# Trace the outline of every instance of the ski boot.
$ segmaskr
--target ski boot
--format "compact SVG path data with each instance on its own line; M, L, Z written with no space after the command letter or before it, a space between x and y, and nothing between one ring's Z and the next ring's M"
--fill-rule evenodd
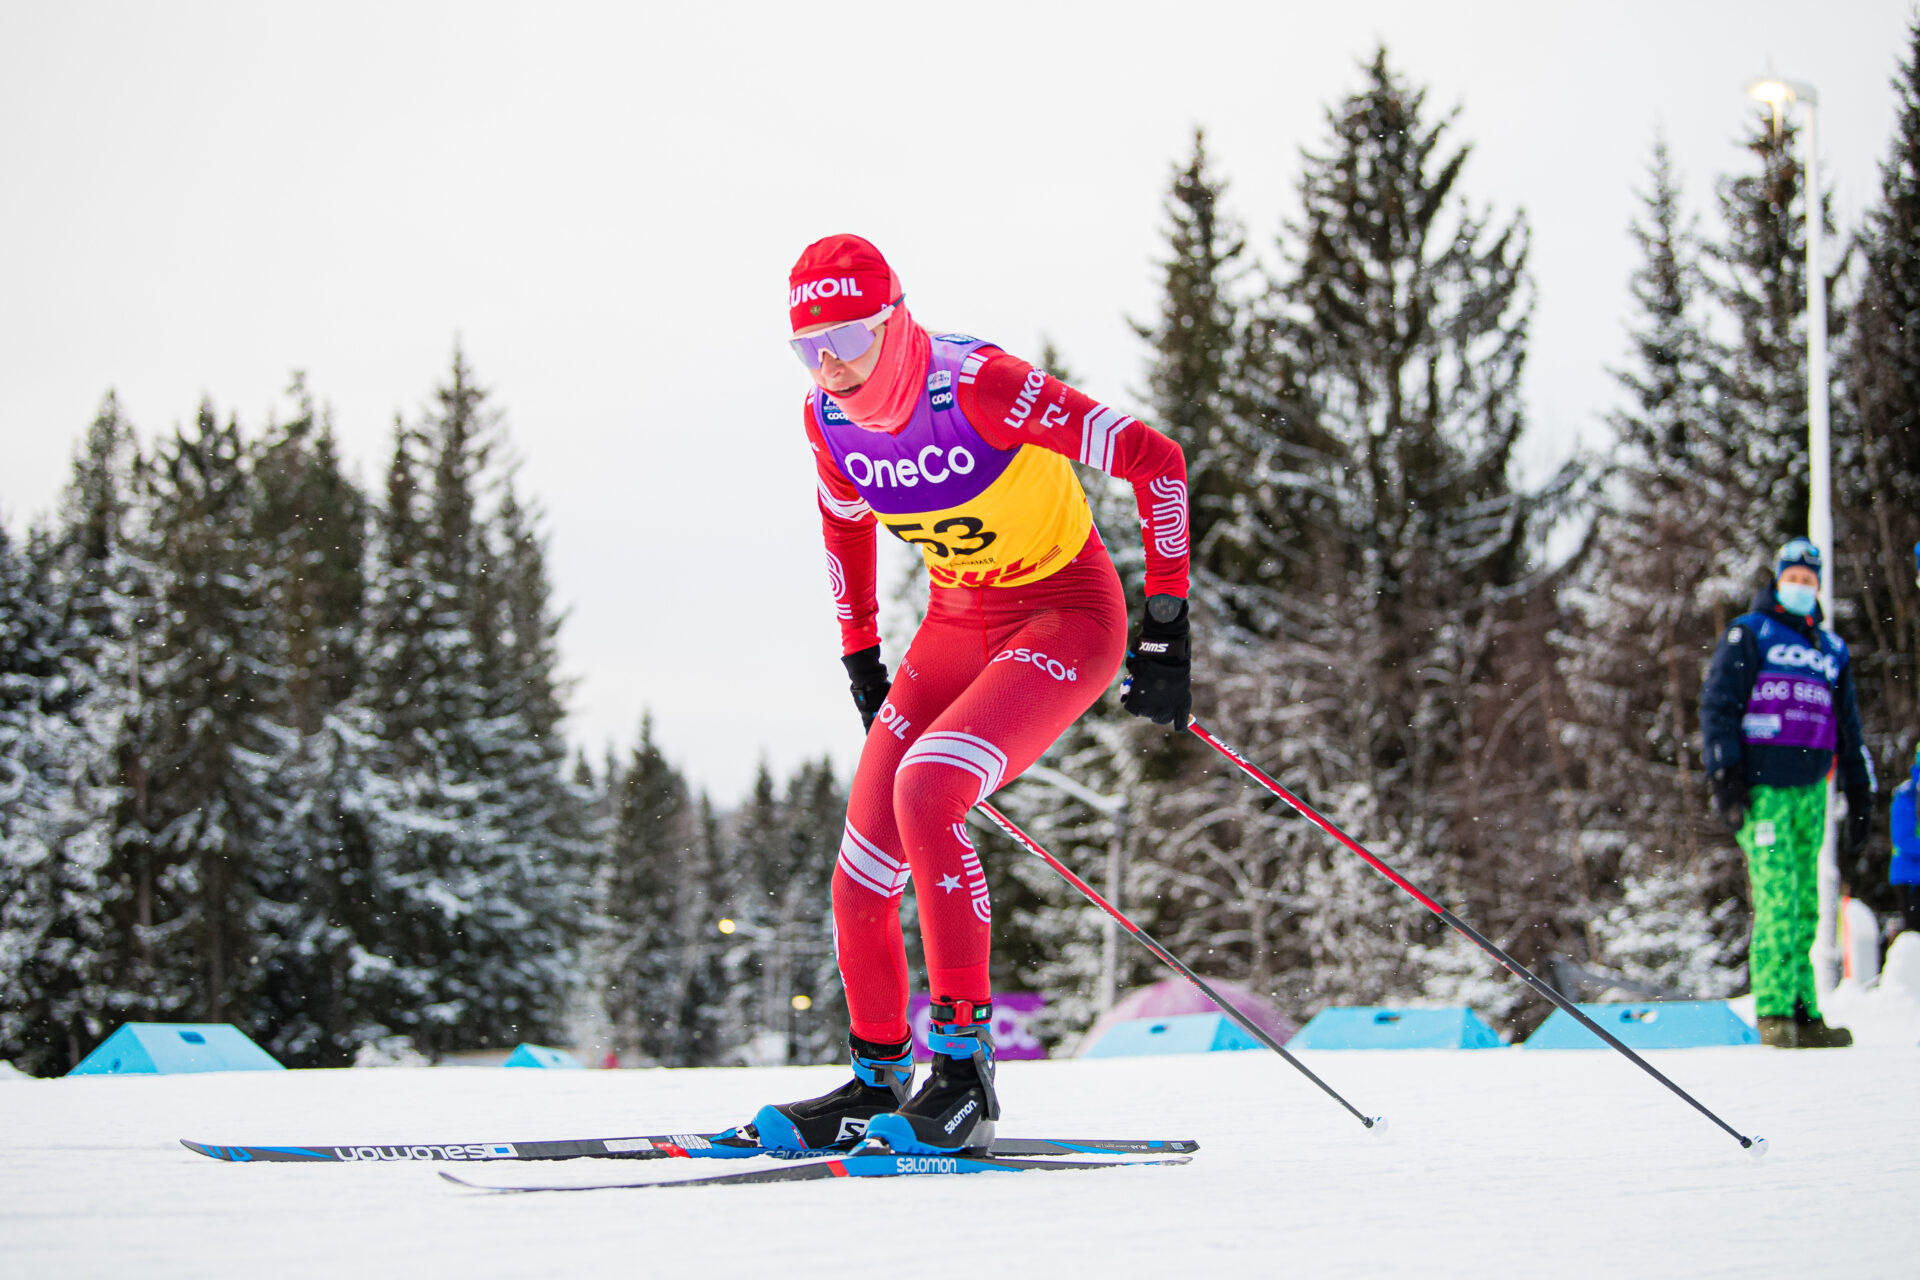
M1761 1016L1757 1020L1761 1042L1764 1046L1788 1049L1797 1048L1796 1024L1794 1018L1775 1016Z
M929 1043L934 1055L930 1078L914 1097L891 1113L875 1117L867 1127L867 1139L903 1154L946 1154L991 1148L1000 1111L994 1087L993 1043L991 1036L992 1005L957 1000L933 1002Z
M1851 1032L1845 1028L1829 1027L1820 1016L1795 1018L1795 1048L1837 1048L1852 1046L1853 1038Z
M854 1080L827 1094L805 1100L762 1107L743 1133L768 1149L784 1151L849 1149L863 1137L872 1118L898 1109L910 1094L914 1071L911 1040L888 1045L849 1035Z

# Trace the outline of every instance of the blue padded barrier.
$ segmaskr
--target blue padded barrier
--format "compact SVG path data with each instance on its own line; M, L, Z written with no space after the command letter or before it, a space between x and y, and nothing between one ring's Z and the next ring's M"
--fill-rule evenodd
M1328 1007L1313 1017L1288 1046L1293 1049L1482 1049L1503 1047L1500 1037L1468 1006L1428 1009L1413 1009L1370 1006Z
M1224 1014L1214 1012L1122 1021L1111 1026L1094 1044L1083 1049L1079 1056L1087 1058L1201 1053L1261 1048L1260 1043Z
M165 1074L245 1070L285 1070L283 1066L232 1024L125 1023L66 1074L72 1075Z
M1577 1004L1578 1009L1634 1050L1721 1046L1758 1045L1759 1035L1723 1001L1666 1001L1634 1004ZM1527 1049L1604 1049L1610 1047L1565 1011L1557 1009L1522 1045Z
M583 1069L585 1065L573 1055L563 1050L522 1042L508 1057L502 1065L511 1068Z

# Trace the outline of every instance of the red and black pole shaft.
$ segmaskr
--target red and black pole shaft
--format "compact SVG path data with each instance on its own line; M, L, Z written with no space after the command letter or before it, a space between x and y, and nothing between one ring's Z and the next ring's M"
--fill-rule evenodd
M1637 1065L1746 1148L1764 1153L1764 1140L1743 1135L1587 1015L1574 1004L1459 917L1426 894L1195 721L1190 721L1187 728L1300 814L1336 840L1531 987Z
M1017 843L1044 862L1137 939L1158 958L1212 1000L1219 1009L1260 1042L1283 1058L1368 1128L1385 1127L1384 1118L1365 1115L1320 1078L1270 1034L1256 1024L1195 972L1109 902L1062 862L1042 847L989 803L982 801L976 806Z

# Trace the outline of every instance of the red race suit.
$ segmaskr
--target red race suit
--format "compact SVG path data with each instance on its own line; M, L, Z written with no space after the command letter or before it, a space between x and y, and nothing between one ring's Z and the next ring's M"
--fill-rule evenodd
M1144 536L1148 594L1187 595L1188 523L1185 458L1172 440L987 343L957 335L934 336L926 386L912 420L892 433L859 427L818 389L808 396L804 418L816 461L821 518L844 654L877 645L876 535L879 524L922 550L932 584L928 609L867 737L854 780L833 885L836 949L856 1036L887 1044L907 1038L908 981L898 904L910 877L919 881L918 906L932 995L943 1000L988 1001L991 907L985 876L964 822L969 809L1026 769L1110 686L1126 652L1127 610L1117 573L1093 523L1072 462L1087 464L1133 484Z

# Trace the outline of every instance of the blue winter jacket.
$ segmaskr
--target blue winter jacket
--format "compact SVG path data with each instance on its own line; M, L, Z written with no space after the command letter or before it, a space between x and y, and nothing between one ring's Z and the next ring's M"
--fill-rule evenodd
M1848 649L1835 633L1820 627L1818 609L1812 621L1781 609L1771 584L1756 594L1748 612L1732 621L1713 655L1702 693L1700 715L1705 764L1709 775L1731 765L1743 765L1750 785L1794 788L1824 779L1835 758L1835 751L1746 740L1742 727L1763 665L1762 636L1769 637L1769 650L1780 644L1817 651L1831 659L1836 675L1829 679L1841 784L1843 791L1874 790L1873 772L1865 744Z
M1920 815L1916 815L1916 793L1920 791L1920 761L1916 761L1908 781L1901 784L1894 792L1891 811L1892 840L1894 853L1888 879L1894 884L1920 884Z

